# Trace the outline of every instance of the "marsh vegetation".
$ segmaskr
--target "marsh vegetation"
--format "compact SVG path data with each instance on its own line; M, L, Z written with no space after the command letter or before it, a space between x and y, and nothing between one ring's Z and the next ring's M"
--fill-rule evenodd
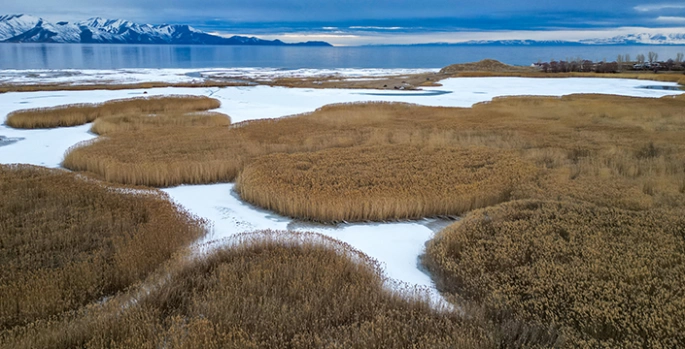
M250 201L286 214L316 220L378 220L427 215L456 215L468 210L513 199L570 199L626 209L646 209L654 207L680 207L685 200L685 146L682 135L685 126L684 97L653 99L591 95L575 95L560 98L544 97L519 97L501 98L469 108L425 107L405 104L371 103L326 106L312 113L279 119L251 121L226 127L198 126L151 127L129 132L119 132L93 143L75 147L65 156L64 167L94 173L107 180L127 184L162 186L233 181L243 172L238 183L239 191ZM372 214L362 212L376 199L385 202ZM434 191L422 178L433 178L442 177L446 182L435 182ZM344 197L359 198L357 208L342 203ZM485 188L463 197L465 188L476 188ZM373 192L383 183L382 197ZM465 149L472 149L473 159L469 160ZM323 214L324 209L340 212ZM332 205L341 209L323 208ZM318 161L327 166L315 166Z
M685 221L680 213L656 210L639 212L566 201L516 201L469 213L464 219L441 232L428 246L425 261L435 276L440 289L466 303L475 301L486 308L487 316L500 322L516 319L539 325L555 324L565 339L566 347L672 348L682 346L685 341L684 331L685 303L682 292L685 287Z
M123 290L142 280L174 254L205 233L204 223L173 205L160 191L140 191L93 182L64 171L19 165L8 166L0 165L0 262L0 330L4 331L16 326L24 325L70 311Z
M330 105L307 114L228 125L229 119L216 114L163 112L108 116L97 119L92 130L104 135L98 141L76 146L67 154L63 166L106 181L131 185L165 186L236 181L236 190L246 201L295 217L328 222L405 219L437 215L467 215L463 220L441 232L429 245L424 261L433 274L439 287L462 312L438 312L414 293L392 292L372 261L333 242L312 244L274 238L285 233L261 233L259 239L234 243L194 263L174 261L159 271L162 287L129 294L96 311L65 314L5 332L10 343L33 346L37 343L64 343L61 347L153 347L165 342L187 348L201 343L208 347L441 347L454 344L458 347L676 347L685 345L681 320L685 256L683 211L685 207L685 98L681 96L653 99L598 95L574 95L562 97L507 97L465 108L426 107L399 103L371 103ZM132 298L137 301L119 316L107 315Z
M236 236L209 255L194 260L182 259L170 263L153 279L158 285L145 292L128 292L112 299L105 304L94 306L6 333L5 344L13 348L49 347L54 348L154 348L162 346L177 348L334 348L496 348L498 342L512 339L501 334L494 335L491 327L480 318L466 319L456 313L434 308L420 291L407 288L390 287L378 264L363 254L338 241L315 234L266 231Z
M26 109L13 112L7 115L6 123L9 127L28 129L64 127L81 125L92 122L101 117L119 117L134 116L141 117L161 113L181 113L204 111L218 108L221 103L217 100L202 96L163 96L159 97L146 97L115 100L93 104L72 104L48 108Z

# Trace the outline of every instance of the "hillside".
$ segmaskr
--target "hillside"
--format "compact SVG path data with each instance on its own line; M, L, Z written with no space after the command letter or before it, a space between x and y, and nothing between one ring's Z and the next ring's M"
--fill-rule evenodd
M533 68L508 65L492 59L485 59L478 62L455 64L445 67L440 70L440 74L444 74L449 75L464 72L533 72L537 71Z
M119 19L92 18L85 21L75 22L69 22L61 21L53 24L41 18L27 15L6 15L0 17L0 42L9 43L97 43L120 44L170 44L193 45L250 45L273 46L332 46L326 42L314 41L299 43L286 43L279 40L264 40L254 37L237 36L225 37L204 32L187 25L177 25L165 24L161 25L141 24Z

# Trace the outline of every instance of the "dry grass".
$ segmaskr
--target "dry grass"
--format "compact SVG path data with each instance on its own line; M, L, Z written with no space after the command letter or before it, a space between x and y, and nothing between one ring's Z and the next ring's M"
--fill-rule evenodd
M404 144L433 147L460 145L477 146L486 144L514 147L515 135L506 130L485 134L478 131L460 130L461 123L454 120L457 112L471 113L469 109L427 108L403 104L371 103L370 104L340 105L325 107L313 113L294 117L270 120L260 120L237 124L229 128L203 127L175 127L155 128L118 134L98 141L75 146L66 155L63 165L69 169L94 173L109 181L130 184L160 186L169 186L187 183L195 184L234 180L245 165L260 156L276 153L310 152L336 147L350 147L360 145L381 145Z
M682 294L685 287L685 221L681 212L655 211L635 212L578 203L546 201L517 201L470 213L466 218L443 231L428 245L425 262L436 277L439 288L466 301L474 301L486 307L491 319L515 318L538 324L556 324L566 338L568 347L674 348L685 346L685 299Z
M6 124L11 127L28 129L43 128L66 127L86 124L102 117L122 117L134 115L144 115L162 113L182 113L204 111L221 107L218 100L202 96L164 96L162 97L149 97L115 100L97 104L80 104L66 105L49 108L18 110L7 115Z
M422 148L406 145L383 145L370 147L336 148L311 153L277 154L261 157L245 167L236 182L236 190L243 200L285 215L316 221L368 221L414 219L430 216L455 215L479 208L507 201L513 188L523 181L530 180L537 170L532 163L523 161L515 152L482 148Z
M134 299L113 299L106 306L94 307L68 318L42 323L6 334L5 346L15 348L43 347L60 348L160 348L449 348L494 348L509 344L481 319L464 319L456 313L436 310L415 289L390 289L377 263L349 246L321 235L268 231L234 237L228 245L199 260L178 262L167 267L159 286L148 292L134 294Z
M142 279L178 250L205 233L200 222L170 203L162 193L154 191L138 192L125 188L111 187L78 178L72 173L29 166L0 166L0 265L0 330L5 330L74 309L117 292Z
M230 125L230 117L224 114L216 112L182 113L175 113L174 110L160 113L148 115L135 114L129 115L120 115L101 117L95 120L91 128L91 132L101 135L111 134L117 132L127 132L136 131L144 129L165 127L169 126L178 127L226 127Z
M685 85L685 76L681 73L667 72L656 74L652 72L648 71L613 73L580 72L548 73L543 72L534 67L514 66L508 65L492 59L485 59L478 62L467 63L450 65L441 69L438 75L442 80L451 77L514 77L537 78L569 78L573 77L592 78L612 78L629 79L648 80L666 82L675 82L681 85Z
M445 67L440 70L440 74L447 75L454 75L465 72L499 73L533 73L537 72L537 69L532 67L514 66L502 63L496 60L490 59L485 59L477 62L455 64Z
M685 77L683 74L669 73L663 73L655 74L650 72L614 73L593 73L579 72L557 73L547 73L536 71L473 71L466 70L462 71L453 71L448 77L513 77L536 78L603 78L626 79L631 79L655 81L666 82L674 82L685 86Z
M138 185L168 186L186 183L205 183L235 180L241 171L261 156L280 153L279 163L288 168L298 165L292 159L309 157L322 161L325 154L335 154L335 158L326 160L327 166L346 167L350 160L358 157L371 160L345 172L352 176L335 192L355 196L361 183L373 183L373 177L359 177L356 172L376 175L371 168L385 168L388 174L398 169L396 144L418 149L414 162L435 149L488 148L490 152L509 151L539 167L538 175L530 181L521 181L510 189L514 198L559 199L581 200L605 206L639 210L657 207L682 207L685 199L685 97L669 97L652 99L597 95L574 95L563 97L517 97L501 98L469 108L437 108L403 104L373 103L326 106L312 113L282 119L253 121L234 125L228 128L204 127L165 127L126 132L72 149L65 158L64 166L74 170L95 173L109 181ZM280 177L279 183L289 183L290 193L282 192L281 199L266 198L254 201L283 212L307 212L306 207L325 207L315 202L299 202L294 209L277 208L307 188L312 183L296 169L292 178ZM396 192L385 192L390 197L403 198L405 187L398 181L386 184ZM427 177L434 166L417 166L412 175L416 178ZM357 212L346 212L343 221L368 215ZM479 201L492 203L491 196L500 189L492 189ZM377 160L373 161L361 151L374 148ZM318 179L321 185L337 180L332 176ZM393 217L412 216L416 213L392 213ZM444 163L454 171L463 170L457 165ZM507 178L515 178L516 173L500 172ZM319 155L315 152L333 148L340 148ZM275 171L272 164L262 161L263 165ZM448 214L459 214L466 205ZM249 175L241 178L243 184Z

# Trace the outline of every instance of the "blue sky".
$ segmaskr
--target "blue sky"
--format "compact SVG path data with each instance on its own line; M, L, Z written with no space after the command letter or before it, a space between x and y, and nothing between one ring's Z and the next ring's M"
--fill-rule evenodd
M595 0L552 1L464 0L460 1L434 0L214 0L119 0L112 2L94 2L90 0L9 0L10 4L3 4L3 13L25 13L52 19L80 20L95 16L126 19L149 23L184 23L207 31L228 34L256 35L267 38L279 38L285 41L296 41L304 39L323 40L343 45L385 43L455 42L473 39L547 39L572 40L578 37L619 35L626 32L685 32L685 1Z

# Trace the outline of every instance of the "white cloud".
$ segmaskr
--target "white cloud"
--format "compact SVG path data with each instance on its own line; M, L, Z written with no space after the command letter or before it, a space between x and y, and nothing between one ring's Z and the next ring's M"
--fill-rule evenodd
M642 5L636 6L633 8L637 11L642 12L647 12L658 11L666 9L685 9L685 5L681 4L655 4L651 5Z
M656 20L661 22L680 23L685 23L685 17L667 16L659 16Z
M399 30L406 29L408 28L400 27L391 27L371 26L351 26L350 29L355 29L370 30L368 29L375 30Z
M329 32L320 33L302 32L279 33L263 35L259 35L260 38L270 40L279 39L286 42L294 42L312 40L324 40L336 46L379 45L395 45L441 43L461 43L469 41L504 40L529 40L546 41L550 40L575 41L590 39L606 39L623 35L644 33L649 34L667 34L685 33L685 28L681 27L665 28L622 27L610 29L565 30L531 31L465 31L443 32L402 33L394 32L352 32L339 35L335 35Z

